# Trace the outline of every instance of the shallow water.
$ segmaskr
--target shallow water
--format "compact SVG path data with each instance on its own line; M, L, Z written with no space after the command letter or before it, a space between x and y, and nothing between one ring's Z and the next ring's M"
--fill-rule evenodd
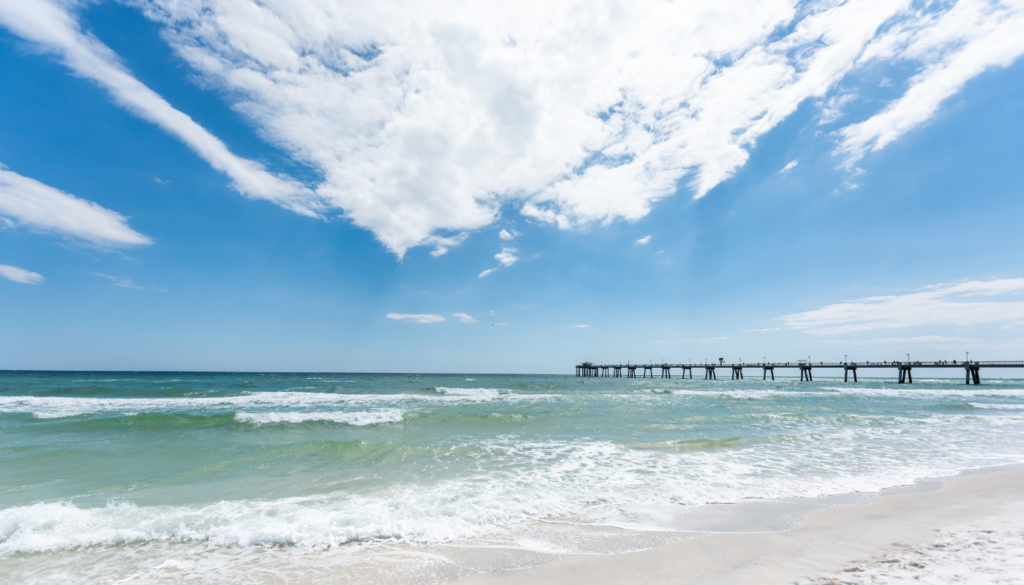
M892 380L841 381L578 378L561 376L123 373L0 373L0 581L94 583L133 577L141 581L250 582L282 575L384 583L441 581L476 571L526 566L571 553L602 553L646 548L711 530L780 530L794 525L810 504L790 500L879 490L976 468L1024 463L1024 381L992 380L979 387L937 378L898 386ZM709 506L753 500L783 500L754 507ZM848 497L813 501L815 506L853 502Z

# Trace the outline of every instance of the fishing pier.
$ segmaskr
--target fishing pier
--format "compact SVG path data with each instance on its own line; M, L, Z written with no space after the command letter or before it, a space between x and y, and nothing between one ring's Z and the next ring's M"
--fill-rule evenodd
M897 370L898 383L913 383L912 372L914 368L943 369L959 369L965 371L965 384L980 385L980 368L1024 368L1024 361L980 361L966 360L855 362L822 362L814 363L808 360L792 362L725 363L722 357L718 363L689 364L596 364L585 362L576 366L576 377L623 377L624 369L628 378L636 378L636 370L641 369L643 378L655 378L655 369L660 370L660 378L672 378L672 370L679 370L680 377L693 379L693 368L704 369L704 380L717 380L716 370L730 370L732 380L744 379L744 369L762 369L762 379L767 380L769 376L774 380L776 369L799 369L800 381L813 381L813 370L843 369L844 381L849 381L850 375L856 383L858 369L882 369Z

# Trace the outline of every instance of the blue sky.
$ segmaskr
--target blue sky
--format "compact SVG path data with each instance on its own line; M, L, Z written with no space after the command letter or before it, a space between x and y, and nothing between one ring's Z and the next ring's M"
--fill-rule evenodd
M539 3L536 7L447 2L363 6L341 2L69 2L24 0L0 9L0 329L0 368L490 372L564 372L582 360L843 359L939 358L1024 358L1021 240L1024 134L1024 7L1019 3L972 2L722 3Z

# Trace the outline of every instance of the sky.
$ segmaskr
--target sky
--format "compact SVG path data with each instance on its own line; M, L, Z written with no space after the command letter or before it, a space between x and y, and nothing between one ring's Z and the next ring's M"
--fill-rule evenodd
M572 373L577 362L656 362L937 359L1024 359L1024 99L1024 1L571 1L517 2L285 0L0 0L0 369Z

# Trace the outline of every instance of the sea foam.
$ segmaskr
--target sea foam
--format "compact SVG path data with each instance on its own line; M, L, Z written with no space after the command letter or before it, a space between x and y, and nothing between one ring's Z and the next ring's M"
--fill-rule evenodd
M549 394L519 394L493 389L460 389L438 388L435 393L427 394L402 393L390 394L359 394L300 392L257 392L225 397L169 398L94 398L31 396L0 396L0 413L30 413L39 418L59 418L92 413L187 412L217 410L233 410L239 408L304 408L322 406L372 405L394 405L413 403L429 403L450 404L494 401L499 399L513 402L549 400L555 397Z
M266 412L260 413L240 412L235 415L236 421L258 424L320 422L332 422L346 424L354 426L362 426L385 423L401 422L403 415L402 411L397 409L363 412Z
M509 390L505 390L486 388L456 388L438 387L434 390L439 394L450 396L455 396L478 400L491 400L503 393L509 394Z

